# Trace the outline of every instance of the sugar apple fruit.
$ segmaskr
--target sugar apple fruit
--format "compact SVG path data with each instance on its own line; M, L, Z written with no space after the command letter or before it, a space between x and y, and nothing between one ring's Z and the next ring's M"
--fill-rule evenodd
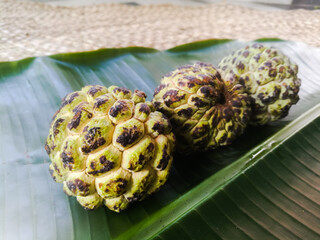
M62 182L65 193L71 196L75 196L80 204L87 209L95 209L103 203L111 210L119 212L127 208L129 203L141 200L156 191L166 182L172 162L172 154L174 147L174 136L171 130L171 125L167 117L154 109L151 103L145 101L146 96L144 92L137 90L133 93L125 88L114 86L108 88L101 86L93 85L84 87L81 91L77 91L69 94L63 99L61 107L54 115L45 148L52 162L49 167L51 174L55 181Z
M299 99L298 93L301 82L297 76L298 70L298 66L290 61L290 59L278 50L274 48L265 46L259 43L255 43L245 47L234 52L220 61L218 68L222 70L221 73L224 80L232 84L240 84L244 86L250 97L252 108L252 114L250 123L254 125L263 125L271 121L275 121L288 115L289 110L292 105L297 103Z
M192 65L183 66L167 74L162 78L161 83L155 90L154 94L153 103L156 109L166 115L170 120L177 139L177 151L187 154L197 151L204 151L208 149L230 144L235 138L243 132L250 118L251 111L249 98L245 90L243 85L237 83L229 82L224 83L218 71L213 65L199 62Z

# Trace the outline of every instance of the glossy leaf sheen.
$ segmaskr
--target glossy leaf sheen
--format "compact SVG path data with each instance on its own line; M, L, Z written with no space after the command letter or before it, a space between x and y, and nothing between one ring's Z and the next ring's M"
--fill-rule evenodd
M187 157L175 156L175 162L167 185L160 191L142 202L134 204L126 212L118 214L103 208L90 212L83 210L74 198L69 198L63 193L61 184L55 183L48 172L49 160L43 147L49 128L51 118L59 106L62 97L88 84L119 85L134 89L138 88L146 92L150 99L162 75L183 64L193 63L200 60L217 65L219 61L233 50L245 46L243 42L224 40L212 40L184 45L162 52L153 49L141 48L106 49L93 52L66 54L26 59L21 61L0 63L0 239L146 239L150 238L161 239L320 239L320 104L320 49L310 47L300 43L263 39L265 43L279 48L300 66L299 76L302 80L299 103L292 108L288 117L282 120L263 127L251 127L231 146Z

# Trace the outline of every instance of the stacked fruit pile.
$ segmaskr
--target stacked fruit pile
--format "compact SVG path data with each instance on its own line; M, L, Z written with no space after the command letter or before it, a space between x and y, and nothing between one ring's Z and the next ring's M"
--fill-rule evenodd
M62 182L65 193L76 197L79 203L87 209L95 209L103 203L111 210L119 212L127 208L131 202L139 201L158 190L166 182L172 162L174 149L185 154L212 149L231 144L245 129L248 124L261 125L283 118L288 114L290 107L299 100L298 93L301 81L297 78L298 67L278 50L256 43L233 53L222 60L217 68L210 64L204 63L183 66L167 74L162 78L161 83L155 90L152 102L147 102L145 93L137 90L133 93L128 89L121 87L85 86L82 90L68 94L63 100L60 108L53 117L45 148L51 159L50 172L55 181Z

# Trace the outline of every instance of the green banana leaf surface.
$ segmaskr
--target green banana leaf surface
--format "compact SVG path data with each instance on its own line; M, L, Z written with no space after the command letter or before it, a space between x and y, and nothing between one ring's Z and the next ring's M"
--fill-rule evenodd
M117 49L104 49L92 52L65 54L25 59L20 61L0 63L0 240L19 239L77 239L216 239L320 239L320 53L320 49L296 42L291 42L274 39L262 39L266 45L277 47L299 66L299 76L303 82L300 91L300 101L292 107L288 117L263 127L248 127L245 133L230 146L186 157L177 155L167 184L158 192L141 202L136 203L123 213L115 213L103 207L93 211L86 211L77 203L75 198L66 196L62 190L62 185L54 182L49 173L48 168L50 161L45 151L44 146L52 116L58 108L63 97L70 92L75 91L88 84L117 85L143 90L151 101L154 88L159 84L161 76L181 65L202 61L217 65L222 58L236 49L243 47L249 43L227 40L211 40L183 45L164 51L147 48L134 47Z

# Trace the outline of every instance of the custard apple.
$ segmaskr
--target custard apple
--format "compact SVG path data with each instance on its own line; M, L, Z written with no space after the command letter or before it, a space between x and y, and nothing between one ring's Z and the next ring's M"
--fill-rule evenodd
M146 96L144 92L136 90L133 94L129 89L113 86L108 88L101 86L91 85L69 94L62 101L62 105L53 118L45 146L47 152L51 159L50 172L55 181L63 183L63 188L66 194L76 197L79 203L86 209L96 209L103 203L111 210L119 212L127 208L130 203L141 200L156 191L166 182L173 159L172 155L175 139L171 129L171 125L167 117L154 109L151 103L145 101Z
M161 84L155 89L153 103L156 109L166 115L170 120L177 139L177 151L187 154L197 151L204 151L208 149L230 144L235 138L243 132L249 120L251 112L250 101L243 85L229 82L225 84L216 68L210 64L199 62L192 65L185 65L165 75L161 80Z
M288 115L290 107L298 102L299 98L298 94L301 82L297 75L298 71L298 66L290 61L290 59L278 50L272 47L268 47L259 43L255 43L238 50L221 60L218 68L222 70L221 72L223 79L231 84L240 84L244 86L250 98L252 109L252 114L250 123L254 125L263 125L269 122L278 120Z

